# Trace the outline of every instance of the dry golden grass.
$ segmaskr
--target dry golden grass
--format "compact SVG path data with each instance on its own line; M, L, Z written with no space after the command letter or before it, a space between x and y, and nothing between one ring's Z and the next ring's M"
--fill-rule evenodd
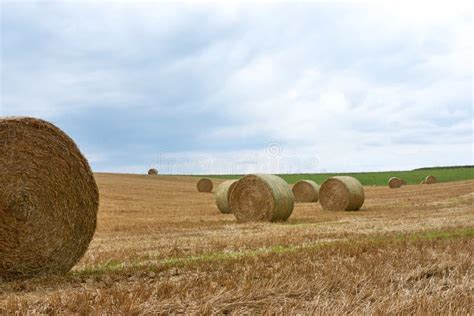
M195 188L196 178L179 177L97 174L96 178L100 189L101 201L97 232L86 255L70 274L63 276L52 276L0 283L0 314L11 313L139 314L146 313L303 313L338 314L342 313L409 314L472 314L474 290L473 274L474 181L442 183L429 186L409 185L393 191L386 187L365 187L366 202L359 212L324 212L318 204L298 204L287 223L236 224L233 214L222 214L217 210L212 195L198 193Z

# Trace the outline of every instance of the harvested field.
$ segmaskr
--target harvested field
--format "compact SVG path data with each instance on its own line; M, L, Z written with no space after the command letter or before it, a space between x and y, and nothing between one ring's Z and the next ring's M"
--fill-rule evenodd
M365 313L472 314L474 281L473 275L474 237L474 180L440 183L427 186L408 185L394 191L387 187L365 187L365 203L359 212L324 212L318 203L296 205L290 218L285 223L255 223L237 224L234 215L219 213L212 194L201 194L196 191L196 177L96 174L101 197L97 230L89 249L73 271L65 275L0 283L0 313L94 313L125 314L148 313L300 313ZM222 180L213 180L217 186Z

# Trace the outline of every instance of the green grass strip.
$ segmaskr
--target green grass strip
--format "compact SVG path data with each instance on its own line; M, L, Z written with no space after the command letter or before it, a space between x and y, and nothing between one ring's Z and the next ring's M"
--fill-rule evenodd
M357 245L367 243L382 245L395 242L415 242L422 241L443 240L461 238L474 238L474 227L465 227L452 229L424 231L413 233L401 233L394 235L384 235L351 239L345 239L333 241L316 241L300 245L277 245L250 250L234 251L225 251L213 252L192 256L166 258L151 264L138 262L130 264L126 264L119 261L110 261L103 265L84 269L80 271L71 272L74 276L97 275L131 269L132 270L137 269L150 268L150 265L161 266L166 268L187 266L209 262L234 260L251 257L255 257L267 254L284 254L317 249L323 247L331 247L343 244Z
M364 185L368 186L373 185L382 186L386 186L390 177L399 177L405 180L409 184L419 184L426 176L431 175L435 176L439 182L449 182L474 179L474 168L468 167L447 167L443 168L430 168L407 171L395 171L373 172L349 173L328 173L306 174L283 174L279 175L286 181L291 184L295 183L300 180L311 180L320 184L328 178L335 176L346 175L355 177ZM228 179L237 179L241 177L241 175L206 175L206 177Z

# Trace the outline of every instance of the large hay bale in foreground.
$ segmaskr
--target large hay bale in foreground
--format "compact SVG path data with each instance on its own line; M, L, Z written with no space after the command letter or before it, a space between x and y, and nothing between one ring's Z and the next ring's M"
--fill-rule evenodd
M426 184L433 184L437 182L437 181L436 177L430 175L426 177L424 181L425 181Z
M158 175L158 170L153 168L152 168L148 170L148 175Z
M388 182L388 186L391 188L400 188L403 184L404 186L404 181L401 179L397 177L391 177Z
M230 193L231 193L233 189L237 182L237 180L227 180L229 181L225 181L218 186L216 190L215 195L216 204L220 212L224 214L228 214L232 212L231 211L229 204Z
M319 186L316 182L309 180L300 180L293 186L292 191L294 195L295 199L295 202L317 202L319 197Z
M72 140L62 131L50 123L38 119L13 117L0 119L0 279L12 279L20 277L29 277L46 273L63 273L68 271L76 264L86 251L96 229L96 221L99 202L99 192L92 172L87 161Z
M292 212L294 207L294 196L286 181L277 176L268 174L252 174L244 177L237 182L233 188L230 197L229 204L232 212L236 217L238 222L269 221L269 222L278 221L284 221L288 219Z
M349 176L338 176L327 179L321 186L319 193L319 199L322 206L325 210L336 211L355 211L360 209L364 202L365 196L363 187L357 179Z
M206 178L201 178L197 183L197 190L200 192L208 192L206 193L212 192L213 187L213 183L210 179Z

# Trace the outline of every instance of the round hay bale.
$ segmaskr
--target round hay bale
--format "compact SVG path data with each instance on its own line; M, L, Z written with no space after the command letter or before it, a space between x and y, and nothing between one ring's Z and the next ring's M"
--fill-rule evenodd
M229 204L230 193L231 193L234 187L237 182L237 180L227 180L229 181L225 181L218 186L216 190L215 195L216 204L220 212L224 214L230 214L231 210Z
M148 175L158 175L158 170L153 168L148 170Z
M319 199L322 206L325 210L334 211L355 211L360 209L364 202L365 196L363 187L357 179L349 176L338 176L327 179L321 186L319 193Z
M435 184L437 181L436 177L430 175L426 177L424 181L425 181L426 184Z
M309 180L300 180L293 186L292 191L294 195L295 199L295 202L317 202L319 197L319 186L316 182Z
M402 186L404 181L401 179L397 177L391 177L388 182L388 186L393 189L394 188L400 188Z
M212 192L213 187L213 183L210 179L206 178L201 178L197 183L197 190L200 192L208 192L206 193Z
M420 183L421 185L426 184L426 180L424 178Z
M41 274L64 273L70 270L79 260L87 249L96 229L96 221L99 202L99 192L92 172L88 163L71 138L55 126L42 120L31 118L12 117L0 119L0 275L0 279L11 279L35 276Z
M244 177L237 182L231 191L229 203L232 212L235 216L238 222L246 222L265 221L269 222L278 221L284 221L288 219L292 212L294 207L294 196L286 181L277 176L268 174L252 174Z

